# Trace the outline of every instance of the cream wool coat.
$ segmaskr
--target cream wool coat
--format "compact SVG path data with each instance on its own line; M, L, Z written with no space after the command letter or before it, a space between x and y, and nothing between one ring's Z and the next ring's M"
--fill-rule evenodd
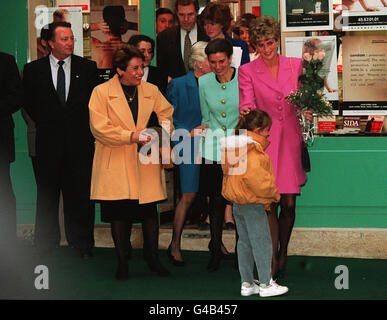
M136 126L117 74L112 79L98 86L94 89L89 102L90 122L91 131L95 138L96 142L92 173L91 188L91 199L98 200L111 200L138 199L140 204L148 203L167 199L165 176L160 164L142 164L139 159L137 143L131 143L131 136L134 132L145 128L152 112L156 112L160 124L164 121L169 121L169 128L164 127L170 134L173 129L172 118L173 108L154 85L143 81L138 87L138 117Z

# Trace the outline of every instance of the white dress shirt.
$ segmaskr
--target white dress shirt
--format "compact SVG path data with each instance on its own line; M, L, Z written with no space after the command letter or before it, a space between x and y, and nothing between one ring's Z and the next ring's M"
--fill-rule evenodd
M197 24L195 24L194 28L190 31L189 36L189 37L191 41L191 45L195 44L197 41ZM182 57L184 57L184 50L185 38L187 31L181 28L180 27L181 45L181 49Z
M68 96L70 86L71 72L71 55L62 61L64 61L63 67L65 75L65 93L66 101ZM50 65L51 69L52 79L55 89L56 89L57 85L57 75L59 66L58 63L59 60L52 55L52 52L49 56Z
M147 81L149 73L149 67L144 67L144 74L142 78L143 81Z

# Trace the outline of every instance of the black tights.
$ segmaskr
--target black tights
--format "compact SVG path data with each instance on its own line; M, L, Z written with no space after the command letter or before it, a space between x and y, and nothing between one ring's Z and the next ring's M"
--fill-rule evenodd
M285 271L287 252L288 246L295 220L296 194L281 194L281 198L279 203L272 203L271 211L268 215L268 219L271 233L273 250L272 259L272 272L273 278L277 276L279 271ZM280 213L278 217L278 205L280 208Z
M142 220L143 244L144 257L149 265L154 265L159 263L158 247L159 229L159 225L158 221L157 214L152 214ZM114 243L119 266L123 267L127 266L128 254L130 247L130 235L131 227L132 223L127 221L111 221L111 230L112 236Z
M209 246L209 248L212 254L217 256L221 255L222 240L222 236L224 217L226 201L221 195L210 195L209 208L210 226L211 240Z

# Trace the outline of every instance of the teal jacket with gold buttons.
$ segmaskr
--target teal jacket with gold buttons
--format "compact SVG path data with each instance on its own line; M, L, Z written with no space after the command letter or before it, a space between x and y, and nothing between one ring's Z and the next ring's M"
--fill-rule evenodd
M202 118L202 125L209 125L206 133L200 145L200 149L203 158L214 161L221 161L221 151L219 141L220 138L227 135L231 135L238 122L239 116L239 101L238 78L238 69L235 69L234 77L228 83L220 83L213 72L207 74L199 78L199 93Z

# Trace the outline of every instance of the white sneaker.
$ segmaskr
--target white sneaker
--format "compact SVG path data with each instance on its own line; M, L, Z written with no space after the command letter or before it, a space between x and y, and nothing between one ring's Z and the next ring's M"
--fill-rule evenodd
M254 283L252 284L251 284L247 282L243 282L241 288L241 295L244 296L249 296L255 294L259 294L260 292L260 287Z
M278 285L275 281L271 279L269 285L265 285L261 284L259 288L259 293L260 297L266 297L277 296L282 295L288 292L288 288L286 286L282 286Z

